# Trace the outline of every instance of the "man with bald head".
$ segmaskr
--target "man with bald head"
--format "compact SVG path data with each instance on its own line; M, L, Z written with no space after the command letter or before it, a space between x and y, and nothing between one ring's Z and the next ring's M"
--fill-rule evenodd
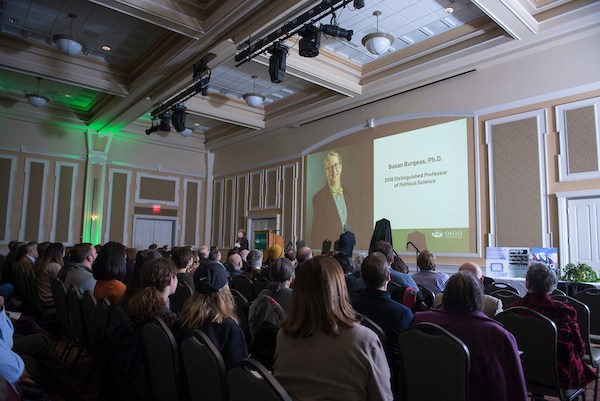
M242 259L240 255L236 253L232 253L228 258L227 263L227 269L229 272L231 277L233 278L242 274L243 264Z
M299 248L297 252L297 262L296 271L307 261L313 257L312 250L308 246L304 246L300 248Z
M492 319L495 315L503 310L501 300L497 298L484 294L483 299L484 306L483 313ZM468 271L472 273L483 285L483 276L481 268L476 264L472 262L467 262L459 267L459 271ZM436 295L434 302L433 308L438 308L442 305L443 293Z

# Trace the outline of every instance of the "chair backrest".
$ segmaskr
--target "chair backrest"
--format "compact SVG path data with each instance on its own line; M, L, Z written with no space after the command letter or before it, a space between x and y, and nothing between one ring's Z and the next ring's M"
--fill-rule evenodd
M41 301L39 295L39 291L38 282L36 277L32 270L27 270L25 271L27 286L28 294L28 298L31 303L34 307L36 313L42 313L42 306Z
M51 288L53 296L55 310L57 319L67 334L71 335L72 333L71 321L70 321L68 308L67 297L67 290L65 285L59 278L54 278L51 284Z
M596 335L600 335L600 289L594 289L588 289L577 293L572 297L586 304L589 309L590 313L590 333Z
M93 352L94 350L94 342L97 335L98 328L97 313L97 302L93 294L90 290L86 290L83 295L81 299L81 307L84 319L86 333L88 342L87 341L86 347Z
M519 295L509 290L502 289L493 292L489 295L501 300L504 308L514 302L518 301L522 299Z
M322 253L323 255L328 253L331 249L331 240L327 239L323 241L322 246Z
M485 289L484 293L488 295L490 295L494 292L500 290L506 290L511 291L516 294L519 295L519 294L518 290L513 287L509 285L504 283L495 282L485 287Z
M229 401L227 382L227 374L224 361L220 353L206 334L199 330L194 330L187 335L184 339L181 346L181 353L184 363L191 401L211 400L214 401Z
M96 302L96 308L97 317L98 335L99 333L98 340L103 343L108 319L108 310L111 305L110 301L106 298L102 298Z
M587 305L576 299L563 294L555 294L550 297L554 300L559 301L574 308L577 313L577 320L580 332L585 345L585 353L588 355L592 355L591 351L590 330L590 311ZM592 366L596 364L593 358L591 359Z
M68 298L69 313L71 318L73 333L75 336L75 340L79 345L87 348L89 344L87 337L86 327L81 304L81 293L73 284L68 290L67 300Z
M423 302L428 306L426 307L431 308L433 306L435 298L435 294L433 292L426 288L420 285L418 285L419 289L423 296Z
M289 395L266 368L258 362L249 358L236 363L229 371L227 375L230 400L233 401L292 401Z
M247 298L242 295L238 290L232 289L231 291L233 296L236 308L236 314L240 321L240 326L244 333L247 344L251 343L250 342L250 333L248 320L249 304Z
M247 277L243 275L239 275L233 279L232 284L233 289L237 290L250 302L255 298L254 293L254 289L252 281Z
M270 280L265 277L258 277L253 283L254 297L256 298L261 291L268 288L269 284L271 283Z
M169 297L170 301L170 308L174 313L179 314L183 307L186 301L190 298L193 293L193 290L188 283L179 280L176 290L174 294Z
M157 401L178 400L180 395L179 374L179 362L177 348L175 340L170 330L160 317L152 317L143 328L143 335L144 341L154 396Z
M305 246L305 241L301 240L297 240L299 241L296 241L296 250L298 250L303 247Z
M470 353L464 342L437 324L431 323L419 323L403 331L399 336L399 345L404 374L403 387L405 391L405 399L409 401L450 400L468 400L470 392L469 384L470 380ZM431 377L435 377L436 385L431 385Z
M508 309L496 315L495 319L503 325L506 330L513 334L517 342L518 348L522 353L521 360L527 388L532 394L562 397L557 365L557 328L553 321L539 313L526 307L516 306Z

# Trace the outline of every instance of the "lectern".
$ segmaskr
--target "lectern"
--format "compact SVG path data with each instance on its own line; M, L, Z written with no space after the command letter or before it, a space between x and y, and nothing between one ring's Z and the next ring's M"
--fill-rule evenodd
M276 244L284 248L284 241L282 237L278 235L272 230L263 230L259 231L254 231L254 248L262 250L263 256L263 263L267 258L267 252L270 247Z

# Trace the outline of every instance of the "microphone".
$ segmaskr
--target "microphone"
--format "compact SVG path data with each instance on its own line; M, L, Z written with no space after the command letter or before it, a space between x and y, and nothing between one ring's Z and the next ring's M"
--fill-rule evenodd
M420 253L420 251L413 243L409 241L408 243L407 241L406 248L407 250L409 246L409 244L413 246L417 253Z

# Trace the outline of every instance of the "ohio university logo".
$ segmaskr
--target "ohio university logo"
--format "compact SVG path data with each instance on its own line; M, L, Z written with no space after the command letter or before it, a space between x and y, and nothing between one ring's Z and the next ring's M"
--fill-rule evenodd
M435 238L439 238L443 237L444 233L441 231L439 230L433 231L431 235Z

